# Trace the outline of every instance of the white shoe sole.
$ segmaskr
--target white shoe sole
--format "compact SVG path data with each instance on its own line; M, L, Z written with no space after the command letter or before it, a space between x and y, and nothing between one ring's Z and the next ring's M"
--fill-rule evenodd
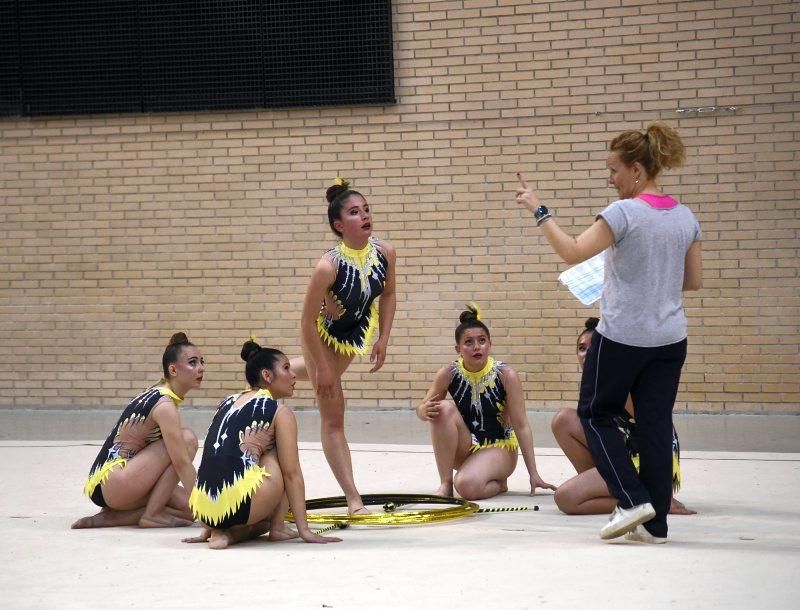
M640 525L625 534L624 539L633 542L639 542L647 544L664 544L668 541L666 537L656 537L647 532L642 525Z
M609 523L601 529L600 538L606 540L616 538L621 536L632 530L637 526L651 519L656 515L655 511L651 505L647 504L631 510L626 517L615 522Z

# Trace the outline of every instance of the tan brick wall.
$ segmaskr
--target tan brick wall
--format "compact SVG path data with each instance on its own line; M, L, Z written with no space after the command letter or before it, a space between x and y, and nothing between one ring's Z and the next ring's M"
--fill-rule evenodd
M495 354L522 372L530 409L574 405L579 380L573 345L584 318L597 310L581 306L556 281L562 265L513 201L514 171L523 170L569 230L577 234L615 195L606 185L605 150L611 136L662 119L677 127L689 148L689 165L664 177L663 187L694 209L704 229L705 288L685 299L690 321L690 349L676 410L798 413L800 401L798 318L800 314L798 167L800 159L800 25L795 1L706 1L665 3L604 0L545 3L518 0L394 1L397 105L381 107L351 107L203 114L0 120L0 406L92 407L117 405L159 377L160 355L171 332L183 329L205 351L208 382L192 396L192 404L210 406L242 382L239 346L252 330L291 354L298 354L298 317L309 272L321 252L334 243L325 218L324 188L337 173L350 177L373 205L377 233L398 247L399 306L387 364L381 372L368 376L366 363L356 363L345 378L350 407L407 407L421 399L436 368L452 357L452 332L461 306L470 299L481 303L493 333ZM675 113L676 107L737 106L736 112ZM299 409L313 405L307 384L291 403Z

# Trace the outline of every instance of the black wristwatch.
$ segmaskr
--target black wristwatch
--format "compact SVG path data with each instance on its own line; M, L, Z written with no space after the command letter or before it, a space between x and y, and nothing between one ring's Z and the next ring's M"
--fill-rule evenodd
M544 221L552 217L547 207L541 204L534 212L534 216L537 223L537 227L541 225Z

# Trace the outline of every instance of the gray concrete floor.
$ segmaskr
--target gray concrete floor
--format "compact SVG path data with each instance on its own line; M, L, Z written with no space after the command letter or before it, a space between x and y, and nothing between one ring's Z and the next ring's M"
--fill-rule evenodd
M418 526L352 527L339 533L344 542L333 545L311 545L296 541L279 543L258 540L222 551L180 543L180 538L196 530L140 530L133 528L73 531L68 528L73 519L93 512L93 505L81 495L82 481L100 445L99 441L0 441L0 476L6 492L0 498L0 533L5 544L0 563L4 608L256 607L321 609L418 608L797 608L800 591L800 453L683 452L684 489L677 495L699 515L670 517L670 543L660 546L598 540L605 516L569 517L558 512L550 493L529 497L525 467L520 461L507 494L480 503L481 507L540 506L540 511L481 514L446 523ZM432 492L437 482L429 445L352 444L354 469L362 493ZM317 442L302 442L301 455L309 498L340 494ZM545 479L558 484L574 474L560 450L537 447L539 470Z

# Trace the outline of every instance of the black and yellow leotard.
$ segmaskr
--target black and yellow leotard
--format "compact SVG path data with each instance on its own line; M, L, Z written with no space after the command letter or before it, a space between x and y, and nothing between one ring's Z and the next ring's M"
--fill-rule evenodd
M626 414L626 417L615 417L614 420L622 436L631 459L638 472L639 466L639 453L635 429L636 425L635 419ZM680 446L677 432L673 426L672 446L673 458L673 491L679 491L681 483L680 454Z
M363 250L354 250L342 243L324 254L336 265L336 277L327 297L328 308L324 302L317 318L317 329L323 341L337 352L349 355L365 355L369 349L373 336L378 327L378 308L375 299L381 295L384 289L388 270L388 259L376 245L372 237ZM331 316L329 309L333 305L338 315Z
M101 449L94 462L84 486L84 493L100 506L106 506L98 489L106 480L114 468L123 468L128 460L147 445L161 439L161 431L154 421L147 419L155 405L165 396L169 396L177 406L184 400L164 385L148 389L135 397L124 410ZM122 431L126 428L134 433L129 436L137 440L124 442L120 437Z
M504 422L506 393L502 380L501 372L506 365L489 357L486 364L482 370L474 373L466 370L463 365L462 357L451 364L452 375L448 390L472 436L472 452L491 447L500 447L516 452L518 445L517 439L512 427Z
M268 390L262 389L240 407L234 409L233 405L242 394L230 395L219 405L207 433L202 457L195 486L191 492L189 502L193 515L207 525L221 529L246 524L249 518L251 497L269 474L259 463L261 453L266 447L241 447L250 431L266 430L271 426L279 406Z

